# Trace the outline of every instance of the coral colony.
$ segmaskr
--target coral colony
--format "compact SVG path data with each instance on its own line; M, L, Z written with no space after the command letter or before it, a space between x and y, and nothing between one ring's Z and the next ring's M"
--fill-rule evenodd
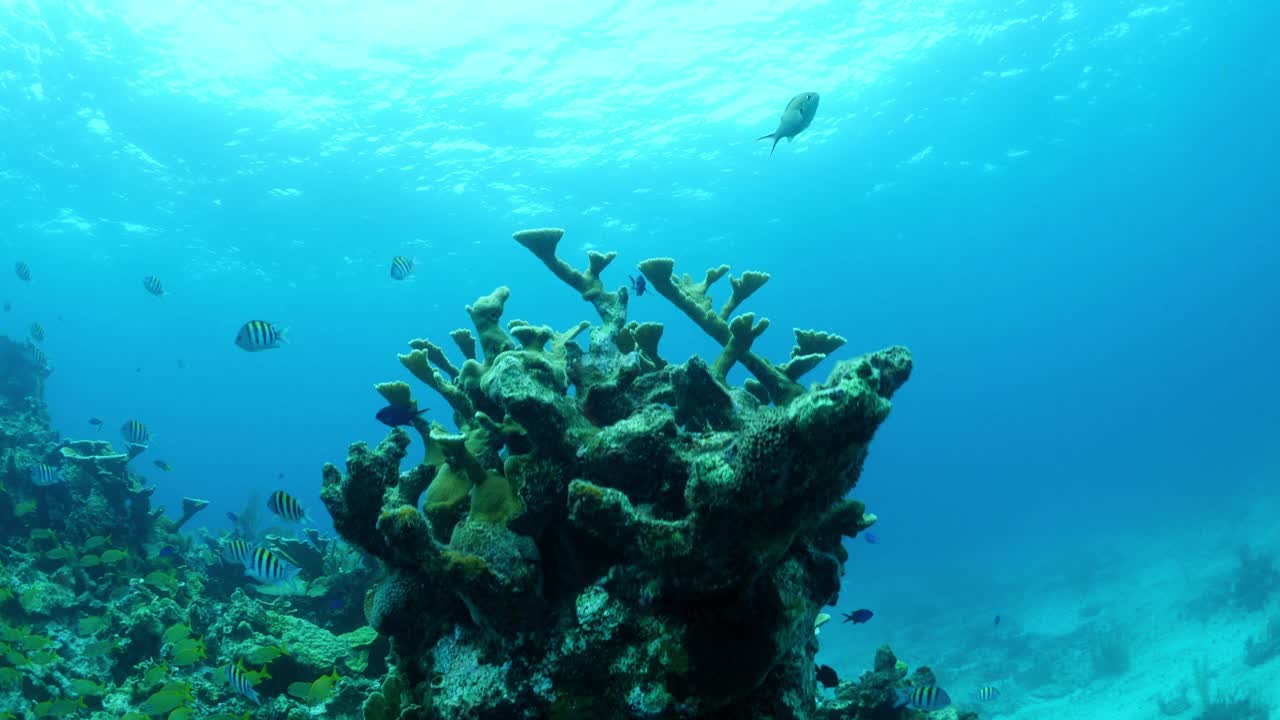
M350 445L345 470L325 465L321 497L340 539L309 528L264 528L255 502L232 514L236 532L220 539L188 523L205 505L193 497L177 521L149 505L150 489L130 462L145 446L119 453L106 440L57 441L41 399L45 367L32 364L19 345L1 339L3 491L0 495L0 718L537 718L919 718L947 697L926 667L910 673L886 646L869 669L840 668L852 681L815 665L823 607L835 605L847 556L841 542L867 530L876 519L848 495L858 481L870 441L912 368L910 352L898 346L838 362L824 381L805 386L800 381L846 341L825 331L797 330L789 359L777 364L751 350L770 322L738 308L769 280L768 274L712 268L700 279L676 275L669 257L641 262L643 280L608 290L602 277L615 255L591 252L583 271L556 257L563 230L517 232L514 239L592 306L600 319L563 330L502 317L511 291L502 286L465 308L474 327L451 332L461 364L431 339L413 339L399 361L451 411L456 433L425 418L410 383L377 384L393 426L379 446ZM660 355L661 323L628 321L631 288L646 286L679 309L722 348L717 357L672 362ZM727 275L730 297L716 310L708 292ZM741 386L729 380L737 365L750 375Z

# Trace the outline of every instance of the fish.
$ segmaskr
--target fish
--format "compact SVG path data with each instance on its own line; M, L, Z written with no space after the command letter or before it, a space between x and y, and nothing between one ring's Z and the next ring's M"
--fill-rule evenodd
M29 329L30 335L33 340L37 342L40 342L44 340L46 336L45 330L41 324L37 322L32 322Z
M878 544L879 542L878 537L874 534L869 532L864 534L864 539L867 543L872 544Z
M166 662L161 664L152 666L142 675L142 687L148 689L164 681L167 676L169 668Z
M638 296L644 295L647 289L647 283L645 277L642 275L635 277L628 275L632 291Z
M86 645L83 651L83 656L91 658L94 657L101 657L109 654L119 649L115 639L104 639Z
M250 320L241 327L235 339L235 345L249 352L255 352L279 348L282 343L287 342L286 331L278 328L270 322L259 320Z
M374 416L377 420L390 427L404 426L412 424L413 420L429 410L429 408L424 408L420 410L416 410L414 405L396 405L392 404L380 409Z
M121 433L126 442L132 445L138 445L145 446L149 444L151 437L149 431L143 423L133 419L129 419L121 427Z
M100 696L105 693L107 688L102 684L92 680L86 679L73 679L68 684L71 691L78 695L96 696Z
M276 490L271 493L267 502L268 509L281 518L293 522L302 522L308 519L305 510L297 499L283 490Z
M170 545L166 545L159 550L157 557L162 558L171 557L177 555L177 549Z
M834 688L839 685L839 679L835 670L827 665L816 665L816 671L817 681L824 687L828 689Z
M15 273L19 279L25 282L31 282L31 272L27 263L19 261L15 265Z
M170 472L172 469L170 465L163 460L158 459L154 461L154 465L160 469L166 472Z
M864 623L870 620L874 615L873 611L866 609L859 609L852 612L843 613L844 617L844 622L858 624Z
M247 567L251 557L253 549L247 541L239 538L232 538L226 542L223 549L224 555L228 560L238 563Z
M415 260L404 256L396 256L392 262L390 270L390 277L396 280L404 280L414 273L415 265Z
M901 707L905 706L914 709L931 711L947 707L951 704L951 699L945 690L933 685L912 688L908 690L898 689L896 698L895 707Z
M115 564L120 562L128 557L127 551L112 548L104 552L100 556L100 560L106 564Z
M192 631L190 627L184 623L176 623L165 630L161 638L162 644L173 644L186 639L190 637Z
M145 290L151 294L158 297L162 297L165 293L162 282L155 276L149 275L143 278L142 284Z
M87 539L82 548L87 551L95 550L106 545L110 542L110 538L108 536L96 535Z
M995 626L999 626L1001 622L1001 615L997 614L996 616L995 614L993 625Z
M65 477L61 468L43 463L36 463L30 467L30 478L34 485L45 487L57 484L65 481Z
M332 694L334 686L341 678L336 672L336 668L328 675L322 676L310 684L299 682L290 684L287 691L292 696L311 706L319 705L328 701Z
M37 503L33 500L27 500L18 503L14 509L14 515L17 517L22 517L31 513L37 509Z
M96 417L92 417L88 419L88 424L95 426L99 430L101 430L104 424L103 420Z
M256 649L243 657L249 662L258 665L266 665L281 656L289 654L283 643L265 646Z
M816 113L819 103L819 94L814 92L805 92L797 95L789 102L780 119L778 127L773 133L760 137L756 140L773 139L773 144L770 153L770 157L776 148L777 143L783 138L792 139L810 125Z
M12 306L11 302L6 300L3 304L3 308L4 312L8 312L12 310Z
M983 686L975 692L977 699L984 702L993 701L999 698L1000 694L998 688L991 686Z
M256 705L261 705L258 693L254 690L252 682L239 664L228 664L226 671L226 679L233 689L241 695L251 701Z
M103 629L107 626L107 622L102 618L98 616L92 616L83 618L78 621L77 631L82 636L95 634Z
M267 548L255 548L246 566L246 575L257 581L265 583L280 581L286 581L291 582L301 569L284 562Z
M185 667L207 658L207 649L202 639L195 640L185 640L173 646L172 652L173 664L177 667Z
M48 368L48 358L44 352L37 346L33 343L28 342L25 347L25 354L29 362L39 368Z

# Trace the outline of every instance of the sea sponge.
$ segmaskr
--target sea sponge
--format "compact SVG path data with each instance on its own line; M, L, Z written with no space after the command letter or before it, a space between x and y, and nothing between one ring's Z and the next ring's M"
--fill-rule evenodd
M474 485L471 491L471 501L469 519L475 521L501 524L505 524L521 512L522 503L512 490L511 486L505 477L495 471L488 471L483 482Z

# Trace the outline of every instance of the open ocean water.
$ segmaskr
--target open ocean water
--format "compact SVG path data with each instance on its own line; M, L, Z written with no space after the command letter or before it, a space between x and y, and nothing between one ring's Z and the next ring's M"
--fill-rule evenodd
M1191 681L1196 657L1211 664L1216 690L1280 711L1280 659L1245 665L1241 645L1280 615L1280 592L1249 610L1211 593L1235 585L1241 556L1280 553L1280 44L1280 4L1239 0L889 0L425 2L1 1L0 16L0 333L22 341L39 322L52 371L45 390L55 428L68 437L111 436L127 418L144 419L153 436L147 460L162 458L173 470L143 469L172 516L188 494L211 500L203 524L222 531L252 492L290 491L327 526L319 496L321 464L343 460L349 442L383 438L373 382L411 378L395 358L411 337L439 338L470 323L462 307L502 284L512 288L506 315L565 328L593 313L510 236L541 225L566 228L560 256L581 267L588 249L618 251L606 284L620 286L641 259L667 255L691 275L722 263L773 275L747 307L773 322L754 347L764 357L786 357L795 326L829 330L850 339L839 358L897 343L913 349L916 370L877 437L855 496L879 516L875 544L854 540L838 612L873 609L871 622L824 627L818 661L856 678L881 643L929 662L957 699L984 685L1000 688L995 701L971 703L987 718L1163 718L1157 703ZM664 355L715 357L716 345L660 296L632 298L631 318L665 322ZM790 98L805 91L822 97L811 126L771 153L768 140ZM287 345L248 354L232 342L250 318L289 328ZM1097 666L1098 636L1124 636L1127 664L1115 672ZM444 401L417 384L431 419L449 422ZM396 255L417 261L407 281L387 276ZM163 280L163 298L144 290L144 276ZM30 267L30 283L7 269L18 261ZM1193 692L1187 719L1205 711Z

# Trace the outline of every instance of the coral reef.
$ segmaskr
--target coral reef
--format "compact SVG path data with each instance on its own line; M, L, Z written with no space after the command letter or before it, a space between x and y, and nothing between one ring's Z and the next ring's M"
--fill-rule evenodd
M1273 659L1280 654L1280 615L1271 618L1262 634L1256 637L1251 637L1246 640L1244 663L1249 666L1259 666Z
M219 542L202 529L191 535L177 532L208 505L204 500L185 498L180 519L171 519L151 503L152 488L129 468L133 452L120 452L101 440L57 440L40 393L47 370L22 359L20 347L0 337L0 363L5 369L0 395L0 607L0 718L70 717L139 720L154 717L238 718L252 704L225 685L226 667L241 663L257 682L263 705L255 716L267 720L302 717L299 713L323 704L329 717L356 717L375 683L363 677L385 674L386 641L366 625L360 602L372 574L350 545L312 533L304 539L264 535L258 542L303 564L304 592L287 598L245 593L244 567L224 561ZM58 470L56 480L35 482L38 463Z
M835 603L846 556L841 543L875 521L859 502L845 497L857 484L868 445L913 366L909 352L900 346L839 362L825 381L804 388L799 380L845 341L823 331L799 330L789 361L776 365L750 349L769 321L735 311L770 278L752 271L730 279L731 297L715 312L708 291L729 267L710 269L701 281L676 277L670 258L649 259L638 266L651 286L723 347L710 365L696 356L678 365L659 356L660 324L628 322L629 291L607 289L602 276L616 255L590 252L587 269L579 270L556 256L562 230L520 231L514 238L589 304L600 318L560 332L522 320L501 321L512 292L503 286L466 308L474 329L450 333L465 360L457 365L431 340L413 339L402 365L449 404L458 433L436 426L414 426L426 445L423 462L401 470L412 439L395 427L377 447L350 445L345 470L324 466L322 496L340 535L380 561L386 573L367 602L370 625L389 638L395 669L363 704L365 718L808 718L816 711L813 625L821 607ZM910 681L885 675L865 696L844 701L844 717L897 717L906 712L882 710L890 687ZM404 388L379 387L390 403L417 407ZM727 384L729 370L739 362L753 375L744 388Z
M1257 552L1246 546L1241 546L1237 552L1238 564L1231 582L1231 595L1236 605L1247 611L1256 611L1264 608L1273 594L1280 588L1280 571L1275 567L1274 556L1265 552Z

